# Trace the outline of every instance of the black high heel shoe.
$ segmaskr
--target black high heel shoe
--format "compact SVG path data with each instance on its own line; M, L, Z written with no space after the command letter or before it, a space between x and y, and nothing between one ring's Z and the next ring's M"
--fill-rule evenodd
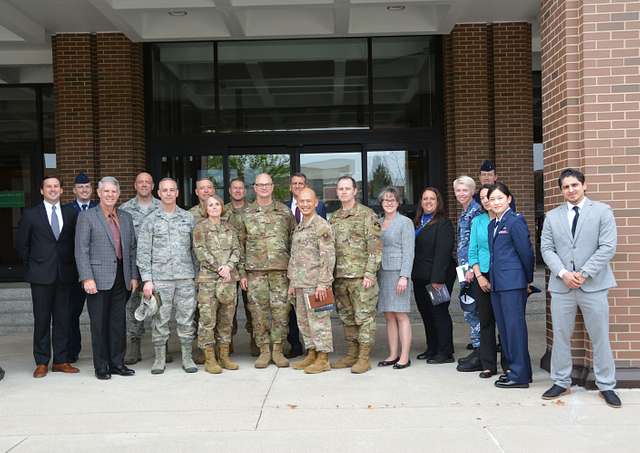
M483 371L479 373L479 377L484 379L489 378L497 374L497 371L495 370L483 370Z
M389 361L385 360L378 362L377 366L380 367L385 367L394 365L395 366L399 360L399 358L398 356L395 360L391 360Z

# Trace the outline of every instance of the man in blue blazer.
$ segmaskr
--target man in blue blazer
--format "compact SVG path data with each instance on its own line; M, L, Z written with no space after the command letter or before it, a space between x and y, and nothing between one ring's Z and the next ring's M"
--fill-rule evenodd
M70 294L70 313L69 354L69 359L70 363L75 363L78 359L81 349L81 340L80 323L79 319L83 311L86 295L79 282L74 282L71 287ZM76 214L94 207L99 203L91 198L93 191L91 182L88 176L82 170L75 178L74 182L73 193L76 196L74 200L64 205L64 207L71 208Z
M302 219L302 214L297 205L297 198L303 189L307 187L307 178L304 173L298 172L292 175L290 179L290 189L292 197L286 204L292 212L296 220L299 224ZM287 340L291 346L291 350L286 355L289 359L303 354L303 349L300 340L300 334L297 322L297 317L294 309L289 311L289 331L287 336ZM322 201L319 199L316 208L316 213L321 217L326 220L326 207Z
M491 296L494 313L502 341L502 352L510 369L494 384L500 388L525 388L529 386L532 374L528 345L528 335L525 316L528 284L533 281L534 265L534 257L527 225L525 218L510 209L511 195L508 188L503 183L496 183L488 194L497 217L489 223L488 230L489 237Z
M621 401L614 391L616 385L614 360L609 341L609 320L608 289L617 286L610 264L616 252L617 232L614 215L610 207L606 204L593 201L585 196L586 187L584 174L578 170L569 168L561 172L558 182L565 201L546 215L541 238L541 254L550 271L549 288L551 295L551 311L553 331L553 343L551 363L551 378L555 384L542 395L543 399L553 399L569 393L572 380L571 375L573 367L570 343L574 328L577 307L579 306L593 346L593 369L597 386L603 398L608 405L615 408L621 407Z
M69 297L71 285L78 280L74 257L74 238L76 222L76 215L71 208L60 206L60 197L63 191L60 179L56 177L44 177L41 186L42 202L33 207L24 210L19 224L16 240L16 249L24 264L25 270L24 279L31 284L34 322L33 351L36 367L32 377L41 378L47 375L51 352L53 348L53 361L52 372L77 373L79 370L69 364Z

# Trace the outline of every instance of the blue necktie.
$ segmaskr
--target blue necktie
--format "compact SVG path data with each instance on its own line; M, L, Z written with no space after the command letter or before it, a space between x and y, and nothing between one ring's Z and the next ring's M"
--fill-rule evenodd
M56 207L54 204L52 207L51 221L51 225L52 231L56 240L58 240L60 233L60 228L58 216L56 214Z
M87 208L87 204L82 204L81 207L82 211L85 211Z

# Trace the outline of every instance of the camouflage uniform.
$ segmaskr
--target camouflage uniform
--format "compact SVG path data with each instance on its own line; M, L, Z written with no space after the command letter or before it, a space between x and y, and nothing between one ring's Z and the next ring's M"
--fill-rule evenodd
M231 202L224 205L224 213L222 217L223 221L228 223L235 228L236 232L240 230L241 224L241 217L246 208L247 204L246 202L241 208L235 208ZM245 324L245 328L250 337L253 338L253 333L251 313L249 309L248 300L246 291L240 289L244 308L246 321ZM235 314L234 315L232 335L233 337L237 332L237 322ZM237 305L236 310L237 312Z
M133 220L133 224L136 236L137 236L140 228L145 218L160 207L160 201L152 196L152 201L150 205L140 205L136 196L121 205L120 209L131 214ZM137 290L132 292L129 300L126 305L126 321L127 337L140 339L144 333L144 323L135 319L134 314L140 303L142 296L141 286Z
M317 287L330 288L333 280L333 270L335 266L335 250L333 233L327 221L315 214L310 221L303 220L296 228L293 234L288 271L290 286L296 290L296 304L297 322L303 337L306 350L314 349L318 352L333 352L333 347L330 311L316 312L306 306L304 295L314 293Z
M161 306L152 320L152 341L155 346L164 345L169 337L169 322L174 306L176 313L177 332L181 341L192 341L194 337L194 314L196 306L194 281L195 267L191 249L192 232L195 225L193 215L177 206L174 213L167 213L161 208L155 211L146 218L138 234L137 263L143 283L151 280L160 297Z
M286 337L288 329L288 315L290 307L287 294L288 289L287 270L288 265L291 233L295 227L295 220L290 211L283 203L273 201L269 206L261 206L254 202L246 207L244 214L240 217L239 236L244 249L244 262L240 269L241 277L248 277L248 290L249 308L251 312L255 342L259 346L271 343L282 343Z
M191 213L194 219L196 224L200 223L203 220L208 218L208 215L206 210L205 205L199 202L198 204L189 209L189 213Z
M376 323L375 319L378 293L378 288L376 275L381 263L382 249L380 225L374 212L370 209L356 202L355 208L347 209L341 208L333 214L330 221L335 237L336 260L335 279L335 298L339 316L345 327L347 342L356 342L361 345L374 346ZM363 286L363 277L368 277L375 283L366 290Z
M197 224L193 233L193 246L194 252L200 263L200 269L196 281L198 285L198 304L200 315L198 330L198 346L203 349L217 342L227 344L231 343L231 333L236 303L236 283L238 279L237 267L240 260L240 247L235 229L226 223L216 225L208 221ZM224 282L217 272L218 267L225 265L230 266L232 281Z

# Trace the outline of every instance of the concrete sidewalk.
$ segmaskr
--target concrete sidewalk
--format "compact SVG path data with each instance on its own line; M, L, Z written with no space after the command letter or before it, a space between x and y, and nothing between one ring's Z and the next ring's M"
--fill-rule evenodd
M318 375L306 375L300 371L270 367L261 371L253 368L244 331L239 334L234 357L242 368L215 376L201 371L189 376L180 369L179 361L169 364L165 375L151 376L150 340L145 338L144 361L136 366L137 376L127 378L116 376L110 381L98 381L93 375L90 352L82 350L79 375L49 374L45 379L32 379L31 336L25 332L0 337L0 362L8 374L0 384L0 451L23 452L215 451L324 452L330 451L467 452L639 451L640 390L620 390L624 406L621 410L609 409L595 392L574 387L572 395L553 402L544 402L539 396L550 384L548 374L537 366L544 349L544 318L532 313L529 322L535 383L527 390L503 390L493 387L493 379L483 380L474 373L456 373L455 364L427 365L414 357L425 348L422 324L414 324L413 366L404 370L374 368L364 375L353 375L347 370L336 370ZM386 354L384 325L380 324L373 365ZM463 355L466 336L462 322L455 322L457 356ZM336 346L341 353L343 345L338 323L334 324Z

